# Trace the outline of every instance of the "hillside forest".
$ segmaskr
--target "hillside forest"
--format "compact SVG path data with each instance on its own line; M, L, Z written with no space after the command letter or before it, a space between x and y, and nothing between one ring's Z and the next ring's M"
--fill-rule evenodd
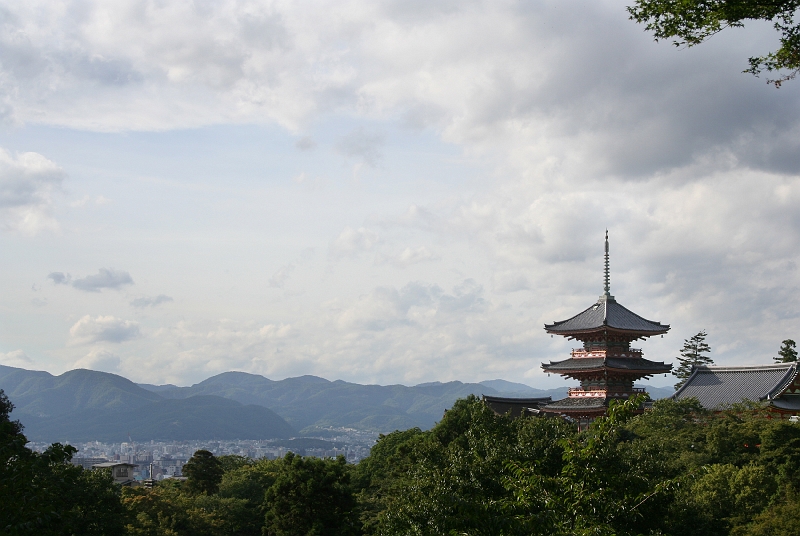
M0 533L10 534L247 535L658 535L800 535L800 425L773 418L757 404L737 406L718 414L705 411L693 400L659 400L646 413L635 415L640 399L612 405L608 414L580 433L574 425L559 418L526 418L514 420L493 414L476 396L460 399L431 430L410 429L381 436L366 459L354 466L341 459L316 459L289 454L279 460L253 460L198 451L186 467L187 482L163 480L152 489L117 487L103 471L86 471L67 463L75 449L55 443L43 454L28 450L22 424L9 418L13 403L0 393Z

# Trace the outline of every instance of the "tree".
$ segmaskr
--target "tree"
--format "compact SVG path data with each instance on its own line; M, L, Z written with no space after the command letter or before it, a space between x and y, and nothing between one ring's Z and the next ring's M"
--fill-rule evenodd
M123 520L119 486L115 485L109 473L101 471L86 471L69 463L76 449L69 445L53 444L42 453L33 452L26 447L27 439L22 433L23 428L19 421L11 421L9 416L14 406L0 389L0 535L71 535L80 534L91 535L120 534L123 530Z
M188 477L187 486L189 490L198 493L205 493L209 495L217 493L224 471L222 464L212 453L206 450L198 450L182 468L182 472L184 476Z
M696 46L725 28L743 27L746 21L757 20L770 21L780 35L778 49L763 56L749 58L749 68L744 71L757 76L763 71L775 72L779 77L766 81L778 88L783 82L794 79L800 71L800 23L794 19L800 4L799 0L637 0L633 6L627 8L631 20L646 24L646 30L652 31L655 39L672 39L676 46Z
M774 361L786 363L787 362L797 362L798 358L798 354L796 348L796 344L794 340L790 339L785 339L782 343L781 347L778 353L778 357L773 357Z
M349 535L358 533L358 518L356 510L356 502L350 482L350 470L343 456L333 459L304 458L288 452L281 462L279 473L273 485L267 490L264 500L265 521L264 534L270 536L320 536Z
M694 366L713 364L713 360L706 354L711 350L709 346L705 341L707 334L704 329L685 341L677 359L680 364L677 370L673 374L681 380L675 384L675 390L679 389L691 375Z

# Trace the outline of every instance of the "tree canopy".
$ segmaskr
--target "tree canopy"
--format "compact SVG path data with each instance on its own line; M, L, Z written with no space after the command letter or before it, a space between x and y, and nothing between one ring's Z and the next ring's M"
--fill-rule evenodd
M692 374L693 367L697 366L713 364L713 359L706 355L711 351L710 347L705 341L707 334L704 329L688 339L686 339L678 357L676 358L679 363L677 370L673 373L680 381L674 385L676 390L680 388Z
M634 5L627 8L631 19L646 25L646 30L652 32L656 40L672 38L674 45L691 47L699 44L715 34L727 28L743 27L747 21L770 21L778 33L780 46L773 52L749 58L749 68L743 71L757 76L763 72L774 73L777 77L766 80L778 88L786 81L794 79L800 71L800 22L796 18L800 0L636 0Z
M232 456L213 458L224 471L216 491L197 492L186 483L166 478L153 488L118 488L103 471L84 471L63 461L72 448L55 445L43 455L18 450L16 456L0 459L0 534L122 534L139 536L390 535L584 535L759 536L771 534L800 535L800 425L779 419L757 404L743 404L718 414L703 409L696 399L655 401L650 409L641 414L641 397L609 404L608 416L596 419L586 431L560 417L513 418L495 415L481 400L473 396L458 401L431 430L402 430L381 436L368 457L355 466L342 459L319 459L291 454L276 460L253 460ZM11 403L0 394L0 447L8 449L9 439L21 436L21 425L9 435Z
M210 451L201 449L196 451L183 467L182 472L188 479L187 486L189 490L199 493L214 494L218 492L220 483L223 477L224 471L222 463Z
M775 362L780 362L784 363L789 362L796 362L798 359L798 354L796 348L796 344L794 340L790 339L785 339L787 340L782 341L780 349L779 348L778 356L773 358Z

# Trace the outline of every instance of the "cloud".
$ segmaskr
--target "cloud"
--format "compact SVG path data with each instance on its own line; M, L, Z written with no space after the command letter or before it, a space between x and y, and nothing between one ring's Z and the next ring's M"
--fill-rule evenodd
M316 142L312 138L308 136L303 137L298 139L295 143L296 148L302 151L308 151L314 149L316 146Z
M357 158L373 168L377 166L382 158L381 147L384 143L384 137L379 134L366 132L363 127L360 127L350 133L340 138L336 145L337 151L346 156Z
M708 155L728 154L744 166L790 174L800 169L797 132L800 121L800 97L794 90L777 91L741 72L752 52L775 44L774 30L765 25L720 34L703 46L677 52L667 43L654 43L650 34L627 18L622 2L600 2L583 5L560 2L529 4L478 1L427 9L398 7L396 2L353 2L345 12L337 2L323 2L312 12L294 3L243 6L234 0L198 8L191 2L153 6L141 0L129 0L116 10L99 1L86 1L80 11L58 10L45 19L36 15L51 6L48 2L7 3L0 41L5 119L95 130L161 130L230 123L279 123L293 130L329 112L371 119L405 118L408 123L437 132L447 141L476 150L497 149L516 159L582 166L588 172L636 178L691 164ZM374 166L381 160L382 137L358 127L335 144L338 151ZM69 40L50 38L69 32Z
M16 350L5 353L0 353L0 364L7 366L21 368L29 369L35 365L34 361L27 356L23 350Z
M268 283L270 287L275 288L283 288L286 282L292 273L296 269L296 265L293 263L291 263L283 266L271 276Z
M58 285L61 284L70 284L71 280L70 274L66 274L62 272L52 272L46 276L47 278L52 280L54 284Z
M421 246L416 248L408 247L396 255L391 255L380 254L376 256L375 264L390 264L402 268L418 263L436 260L439 258L424 246Z
M85 356L75 362L72 368L81 368L112 373L119 372L121 361L120 357L104 350L93 349Z
M346 257L353 257L361 253L371 250L375 245L379 243L379 237L377 233L363 227L356 229L346 227L329 247L329 256L336 259Z
M40 154L31 152L12 155L0 147L0 225L7 231L17 231L31 236L45 230L58 230L58 224L54 216L54 194L60 191L65 174L61 168Z
M525 274L514 272L504 271L493 274L493 288L496 292L505 293L531 289L531 284Z
M130 305L138 308L155 307L164 303L168 303L174 301L172 297L162 294L155 297L143 297L137 298L131 301Z
M129 273L125 271L120 271L113 269L100 268L97 275L90 275L73 281L72 286L77 289L89 292L98 292L102 289L118 289L123 286L133 284L133 281Z
M141 334L138 322L124 320L111 316L100 316L93 318L88 314L76 322L70 329L70 345L84 345L102 342L120 343L134 339L139 338Z

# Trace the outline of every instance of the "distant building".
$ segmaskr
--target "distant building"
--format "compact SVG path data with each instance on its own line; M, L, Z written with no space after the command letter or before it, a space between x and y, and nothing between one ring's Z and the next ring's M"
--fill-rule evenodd
M800 415L800 381L797 363L777 363L766 365L733 367L699 366L694 368L692 374L678 391L672 397L677 400L685 399L691 397L697 398L703 407L712 410L720 410L726 407L746 400L766 402L771 411L783 417L787 417Z
M86 470L92 469L94 465L109 461L105 458L99 457L74 457L71 459L71 463L76 466L79 466Z
M110 469L112 477L115 483L122 485L131 485L134 481L133 475L134 469L138 465L125 462L102 462L92 466L92 469Z

